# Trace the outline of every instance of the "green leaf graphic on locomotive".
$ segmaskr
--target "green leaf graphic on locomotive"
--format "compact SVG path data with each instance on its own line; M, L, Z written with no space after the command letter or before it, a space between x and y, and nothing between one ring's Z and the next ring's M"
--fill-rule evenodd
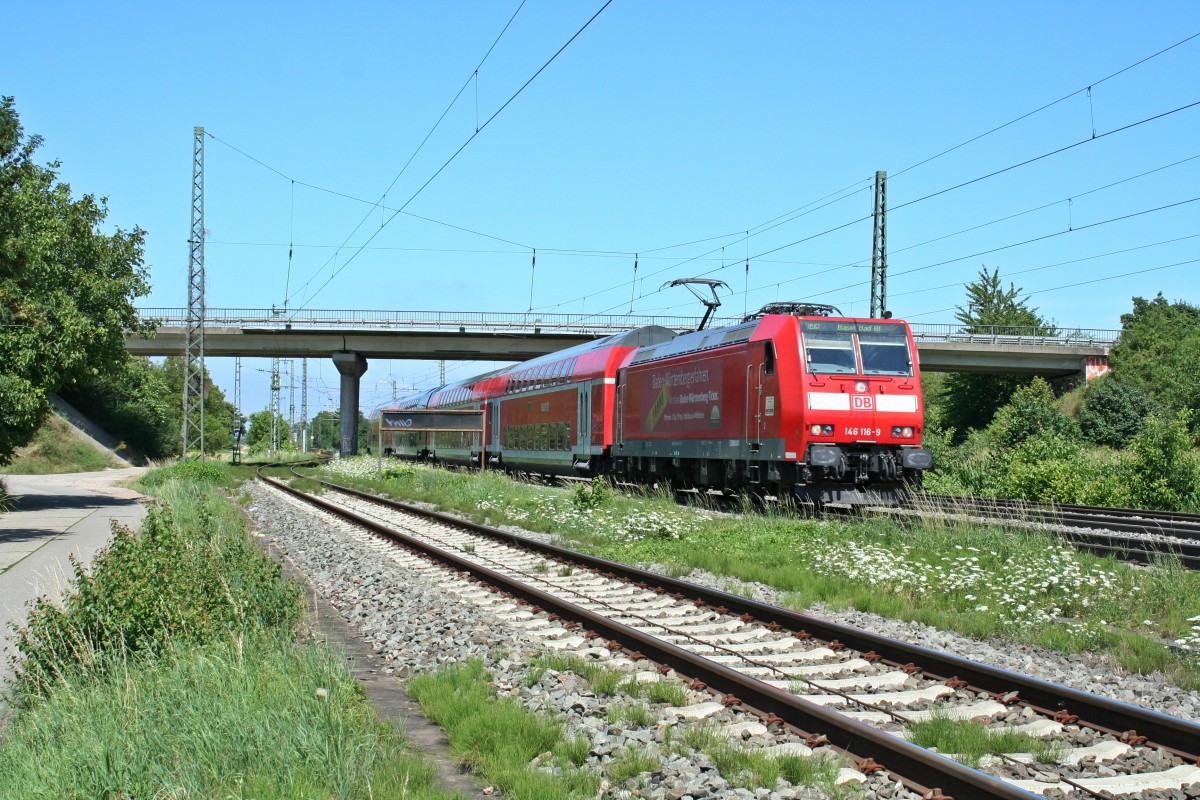
M661 420L669 403L671 387L669 381L664 383L649 412L643 420L643 430L647 432L653 431Z

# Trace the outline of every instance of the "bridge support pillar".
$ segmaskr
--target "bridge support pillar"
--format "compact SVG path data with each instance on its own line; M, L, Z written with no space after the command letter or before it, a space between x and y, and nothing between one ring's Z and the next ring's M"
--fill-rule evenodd
M360 377L367 371L367 361L363 356L351 351L335 351L332 355L332 359L341 376L340 391L340 457L356 455L358 451L357 433L359 412Z

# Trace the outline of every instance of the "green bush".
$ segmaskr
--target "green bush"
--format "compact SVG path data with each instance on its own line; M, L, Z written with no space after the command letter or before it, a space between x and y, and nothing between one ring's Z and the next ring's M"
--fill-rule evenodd
M1079 438L1078 426L1075 421L1059 412L1055 398L1050 386L1043 378L1037 377L1029 384L1016 389L1009 404L999 410L991 426L998 447L1012 447L1036 435L1051 434L1066 440Z
M2 480L0 480L0 512L11 510L15 503L14 499L10 493L9 495L7 488Z
M1131 443L1133 456L1129 464L1129 490L1133 504L1140 508L1171 510L1186 510L1200 508L1200 463L1191 452L1190 411L1184 410L1171 417L1153 415L1147 419L1144 429Z
M1112 505L1123 499L1119 476L1103 458L1086 453L1078 442L1054 433L1048 433L1031 437L1005 453L996 462L994 486L997 496L1041 502Z
M601 507L607 504L612 496L612 488L603 477L596 476L588 483L580 482L575 485L572 497L572 501L577 508L584 511Z
M173 480L215 485L228 485L230 480L229 474L224 466L218 462L198 461L183 461L147 472L139 481L139 485L148 490L154 490Z
M26 627L18 631L16 645L25 658L18 666L14 682L20 703L45 694L61 680L80 672L104 672L113 654L161 653L170 643L203 644L250 630L293 627L301 613L299 586L281 579L278 568L246 534L242 519L218 492L175 482L160 486L160 505L150 510L138 535L116 524L111 544L96 555L90 574L74 560L74 586L60 607L41 598L34 604Z
M1084 436L1095 443L1115 448L1124 448L1141 432L1148 417L1158 412L1158 405L1153 398L1135 386L1121 382L1111 377L1104 377L1087 388L1079 414L1079 424Z
M948 446L955 433L950 429L940 437L936 437L933 443L936 448L934 458L934 468L925 476L924 483L926 490L935 493L962 495L995 496L994 482L997 468L989 431L972 431L964 442L956 447Z

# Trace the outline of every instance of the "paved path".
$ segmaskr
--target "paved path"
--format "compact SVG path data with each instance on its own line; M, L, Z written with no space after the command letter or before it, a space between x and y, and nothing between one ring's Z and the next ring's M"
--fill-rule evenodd
M0 514L0 660L0 681L11 677L12 625L25 623L27 604L38 596L60 597L73 575L68 556L73 555L85 564L90 564L92 558L111 538L111 519L135 529L139 527L145 511L137 492L113 485L144 471L141 467L100 472L57 475L6 475L3 479L10 493L18 497L16 510Z

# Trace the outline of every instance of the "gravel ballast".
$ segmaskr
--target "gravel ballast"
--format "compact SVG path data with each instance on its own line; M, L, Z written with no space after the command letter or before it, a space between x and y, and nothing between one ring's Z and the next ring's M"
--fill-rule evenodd
M753 790L733 788L708 757L694 750L681 756L665 747L667 738L679 742L680 731L670 729L661 709L652 709L653 723L645 726L610 722L610 708L640 702L630 697L599 697L576 675L548 670L532 686L527 679L530 657L550 645L545 635L531 636L526 628L503 622L483 607L465 601L446 588L447 574L418 559L397 555L396 549L335 518L309 510L258 483L249 487L255 502L249 510L262 535L269 538L363 635L400 678L474 658L482 659L501 693L519 698L526 708L565 720L567 736L585 736L592 744L586 767L599 769L628 748L660 753L659 769L616 786L604 785L603 796L673 798L693 797L788 798L826 797L821 789L786 785ZM977 641L926 626L857 612L816 609L809 613L1067 685L1189 719L1200 719L1200 693L1183 691L1157 676L1128 676L1102 659L1086 655L1065 657L1030 647ZM892 780L875 774L863 785L861 796L886 798L913 796ZM748 748L771 747L796 739L771 733L748 732L741 745ZM729 591L731 579L696 571L685 580ZM763 602L778 601L777 593L765 586L732 583ZM724 726L757 719L724 708L710 722ZM689 704L712 702L712 696L692 691ZM608 658L607 650L591 655Z

